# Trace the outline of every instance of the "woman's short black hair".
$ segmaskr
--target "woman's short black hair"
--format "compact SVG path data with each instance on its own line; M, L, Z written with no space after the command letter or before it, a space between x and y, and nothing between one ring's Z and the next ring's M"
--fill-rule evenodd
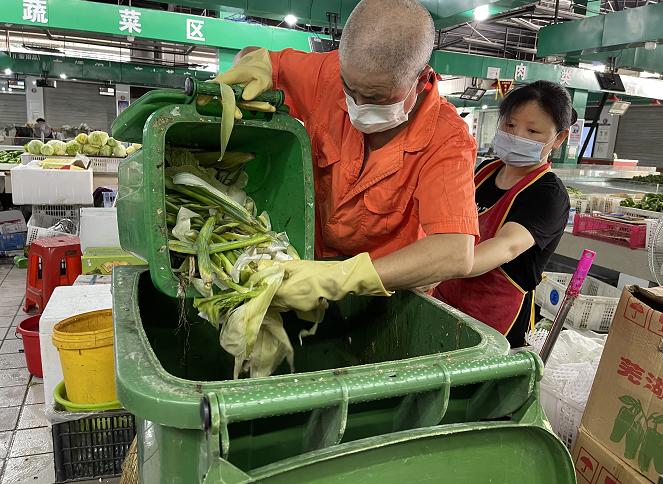
M540 80L516 89L507 95L501 104L499 110L500 118L508 119L513 112L525 104L532 101L536 101L539 105L554 121L558 131L559 132L567 129L577 121L578 115L572 105L572 100L568 90L559 84L553 82Z
M45 122L45 119L43 118L38 118L37 117L36 122Z

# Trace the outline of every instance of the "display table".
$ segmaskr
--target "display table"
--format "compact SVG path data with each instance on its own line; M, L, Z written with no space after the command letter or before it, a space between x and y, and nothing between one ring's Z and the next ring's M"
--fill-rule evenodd
M565 232L555 252L557 254L577 260L584 249L589 249L596 252L596 257L594 261L594 265L613 270L617 272L629 275L650 281L652 280L648 260L648 252L644 249L632 249L588 238L576 236L569 232Z

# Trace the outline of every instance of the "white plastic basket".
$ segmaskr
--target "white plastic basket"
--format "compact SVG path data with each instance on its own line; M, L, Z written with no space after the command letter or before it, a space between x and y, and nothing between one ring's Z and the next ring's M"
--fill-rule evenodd
M621 293L617 288L591 277L587 277L581 289L581 293L577 298L567 317L565 323L569 326L579 329L587 329L599 332L607 332L612 321ZM553 320L558 311L563 299L567 287L573 275L564 273L544 273L544 278L537 287L535 293L535 303L541 307L541 315L547 318Z
M31 244L35 240L39 238L66 235L78 235L80 227L80 207L75 205L55 205L51 206L43 205L34 205L32 215L27 224L27 231L26 246ZM72 229L69 233L63 230L55 230L51 228L64 218L72 222Z
M626 198L613 195L590 195L589 199L590 211L598 211L604 213L614 213L618 211L620 204Z
M541 404L554 431L569 449L573 447L596 372L605 341L605 336L587 331L563 330L559 337L544 370L543 378L540 383ZM548 334L548 330L538 329L526 335L526 341L535 351L539 352Z
M617 213L620 213L636 217L641 217L647 219L658 219L663 217L663 213L647 210L630 207L619 206L617 209Z
M120 161L124 158L110 157L105 157L87 156L90 161L90 166L95 173L117 173ZM39 161L47 158L54 159L60 159L73 158L70 156L50 156L48 157L40 155L34 155L25 153L21 155L22 164L27 164L34 160Z

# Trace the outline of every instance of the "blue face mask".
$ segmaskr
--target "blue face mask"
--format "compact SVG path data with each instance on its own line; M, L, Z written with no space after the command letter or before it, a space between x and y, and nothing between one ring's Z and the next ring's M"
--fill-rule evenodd
M520 167L532 166L543 162L550 152L544 155L543 151L548 143L550 143L554 138L545 143L531 140L510 134L502 130L498 129L493 140L492 145L496 156L507 165Z

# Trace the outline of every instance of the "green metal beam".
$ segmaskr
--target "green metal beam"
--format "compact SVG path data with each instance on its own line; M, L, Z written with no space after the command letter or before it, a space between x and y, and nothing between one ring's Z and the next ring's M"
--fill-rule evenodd
M274 50L291 47L306 51L310 50L308 41L311 33L297 30L278 28L241 22L169 12L78 0L46 0L43 15L33 9L24 12L23 0L1 0L0 24L26 25L33 27L89 32L158 40L187 44L202 45L230 49L240 49L248 45L254 45Z
M500 68L500 79L512 79L520 83L528 83L537 80L546 80L560 83L569 88L593 92L601 91L594 72L591 70L553 64L547 64L443 51L434 51L430 64L434 70L440 74L484 78L489 78L488 68ZM627 95L663 100L663 81L654 79L645 79L628 76L622 76Z
M582 61L598 61L607 64L612 56L614 59L615 67L624 68L661 73L663 73L663 49L648 50L641 48L624 49L618 53L610 53L604 52L582 56Z
M585 54L591 54L603 51L619 51L626 48L638 47L649 41L663 41L663 4L659 3L569 22L552 25L539 29L538 56L545 57L550 55Z
M183 87L185 77L190 76L205 80L214 77L214 73L207 71L200 71L136 64L104 61L76 58L67 58L35 54L10 54L0 51L0 72L7 68L11 69L13 74L41 76L45 73L50 77L57 80L62 73L69 79L127 84L134 85L143 85L153 87L162 87L179 88Z

